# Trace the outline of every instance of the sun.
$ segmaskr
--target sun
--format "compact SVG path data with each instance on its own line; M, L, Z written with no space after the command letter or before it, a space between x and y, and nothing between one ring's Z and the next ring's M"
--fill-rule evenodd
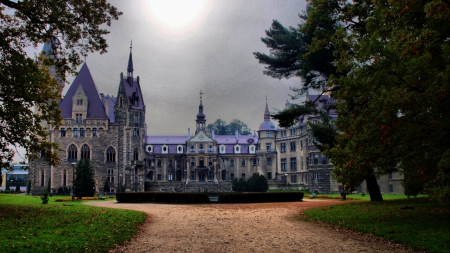
M153 0L148 2L148 6L155 17L161 22L168 26L175 28L180 28L189 24L195 21L196 17L201 13L205 6L205 0Z

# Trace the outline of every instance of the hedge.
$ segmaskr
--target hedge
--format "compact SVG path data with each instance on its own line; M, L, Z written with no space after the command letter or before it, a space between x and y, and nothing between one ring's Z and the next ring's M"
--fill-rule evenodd
M302 201L304 194L303 192L271 192L267 193L231 193L218 196L218 203L251 203L272 202L287 202Z
M208 203L210 202L209 198L206 194L202 193L179 193L157 192L137 192L135 193L131 192L127 193L116 193L116 200L121 203L150 203L154 202L163 203Z

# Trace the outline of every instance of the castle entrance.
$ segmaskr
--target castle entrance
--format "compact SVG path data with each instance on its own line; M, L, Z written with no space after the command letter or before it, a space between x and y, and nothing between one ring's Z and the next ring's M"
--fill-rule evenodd
M201 170L198 171L199 182L205 182L205 172Z

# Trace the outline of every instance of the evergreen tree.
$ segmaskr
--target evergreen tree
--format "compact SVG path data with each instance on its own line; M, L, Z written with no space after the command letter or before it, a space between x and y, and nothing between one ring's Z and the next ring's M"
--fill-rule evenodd
M104 185L103 190L103 192L107 193L111 191L110 190L109 179L107 178Z
M80 198L84 196L88 196L89 197L94 195L94 191L93 190L95 186L95 182L93 176L93 172L94 172L89 160L87 159L83 159L78 162L76 167L75 176L74 187L73 185L74 191L74 195Z

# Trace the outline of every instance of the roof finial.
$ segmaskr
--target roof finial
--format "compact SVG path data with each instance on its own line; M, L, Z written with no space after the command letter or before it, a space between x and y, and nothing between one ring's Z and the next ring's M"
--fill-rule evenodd
M200 104L202 104L202 96L204 93L203 94L202 89L199 94L200 94Z
M132 41L131 39L130 46L130 54L132 51Z

